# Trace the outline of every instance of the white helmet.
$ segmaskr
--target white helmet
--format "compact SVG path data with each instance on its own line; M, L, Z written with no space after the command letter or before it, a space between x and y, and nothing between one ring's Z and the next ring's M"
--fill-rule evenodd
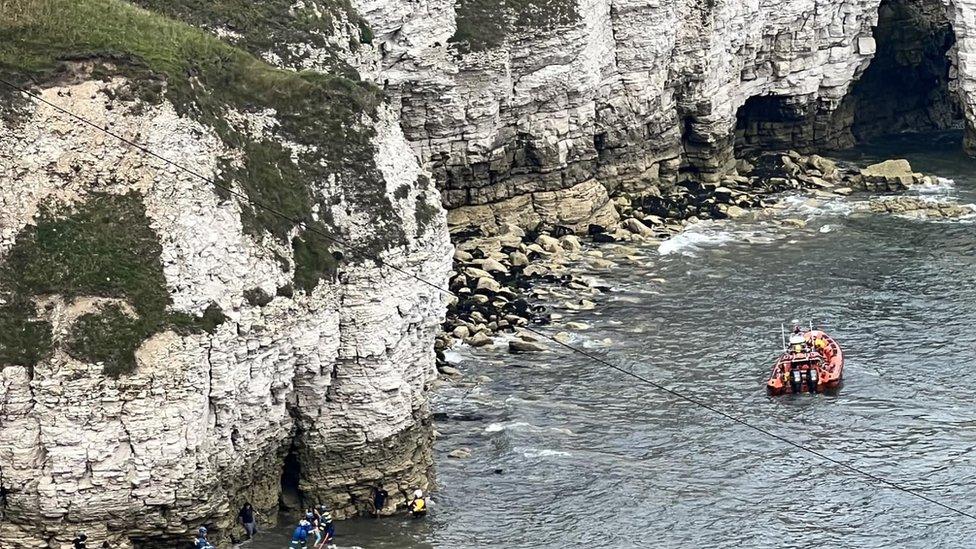
M789 344L792 345L803 344L805 343L805 339L802 335L798 334L794 334L796 335L791 335L789 339Z
M416 498L422 498L423 496L423 492L421 489L417 489L416 491L415 489L414 496Z

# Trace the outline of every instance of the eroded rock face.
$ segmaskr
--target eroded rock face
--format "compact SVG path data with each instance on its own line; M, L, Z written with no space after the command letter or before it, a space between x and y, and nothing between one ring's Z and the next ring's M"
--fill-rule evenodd
M795 147L849 146L857 135L872 135L889 120L899 130L916 123L927 129L950 126L957 92L970 127L976 118L976 86L970 61L972 3L931 0L891 0L885 12L886 29L875 39L881 0L697 1L592 0L519 2L516 8L478 0L457 0L451 10L440 2L409 9L392 2L355 2L376 31L374 43L381 51L381 79L399 99L404 132L430 166L442 190L452 225L462 232L498 232L505 223L517 223L526 228L580 227L575 199L585 189L594 223L606 222L604 194L593 182L609 191L666 188L683 176L711 181L733 168L733 144L737 133L743 144ZM908 105L919 112L901 113L906 104L887 99L875 102L892 113L868 113L856 121L848 95L879 50L889 71L902 70L891 82L913 82L912 71L936 76L946 95L928 99L933 105ZM538 196L553 198L568 209L539 207ZM948 56L943 74L935 75L939 55ZM930 64L917 69L912 61L924 58ZM871 105L870 88L859 104Z
M219 196L208 183L145 155L90 127L80 125L43 105L30 102L21 118L0 121L0 262L33 223L40 208L49 204L80 205L100 194L138 196L162 249L159 257L171 310L198 317L212 303L227 317L210 331L161 330L138 347L135 371L115 378L103 374L103 366L78 359L64 351L64 342L79 314L101 303L58 296L36 296L37 316L52 322L52 352L34 366L0 363L0 482L4 492L0 547L61 547L82 527L93 541L106 539L121 546L174 543L205 522L221 541L228 539L239 504L248 499L260 510L271 511L278 505L284 457L292 447L301 466L299 488L307 502L328 502L340 517L365 506L372 485L384 485L394 499L428 483L431 432L426 390L434 375L433 340L444 311L443 295L408 276L412 273L444 286L452 254L436 190L428 184L393 115L383 107L374 115L373 157L405 239L383 252L384 261L405 273L367 261L347 251L334 279L324 278L308 292L293 288L294 249L268 236L256 237L243 226L240 201ZM43 90L44 98L174 159L208 178L216 176L224 162L240 162L243 152L228 147L208 127L177 113L168 102L132 111L105 92L119 80L51 86ZM341 179L318 180L315 192L333 198L335 221L350 242L373 230L373 215L349 205ZM267 127L269 116L239 115L252 128Z

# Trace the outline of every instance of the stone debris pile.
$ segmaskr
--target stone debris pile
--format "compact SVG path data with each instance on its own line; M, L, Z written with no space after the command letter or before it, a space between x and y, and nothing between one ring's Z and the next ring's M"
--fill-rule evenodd
M594 297L607 289L595 286L587 275L615 268L622 262L643 260L639 249L668 240L692 224L704 220L737 219L760 215L777 207L781 192L802 191L813 204L858 192L893 193L936 184L933 178L913 171L907 159L889 160L865 167L835 161L816 154L807 155L791 151L763 153L749 159L738 159L734 169L716 181L685 181L663 190L653 186L642 193L620 194L611 200L620 222L606 225L588 224L585 236L575 236L569 228L560 226L537 232L526 231L514 225L502 225L498 235L462 238L458 241L450 287L456 296L436 343L440 373L454 376L460 372L444 363L444 351L459 342L476 348L497 343L501 333L513 334L502 339L511 354L542 352L553 345L521 328L534 324L545 325L577 312L596 308ZM958 218L975 213L972 207L943 201L906 196L892 196L870 201L863 209L878 213L891 213L921 217ZM778 219L782 225L801 229L807 224L803 219ZM562 332L562 340L568 341L569 334Z

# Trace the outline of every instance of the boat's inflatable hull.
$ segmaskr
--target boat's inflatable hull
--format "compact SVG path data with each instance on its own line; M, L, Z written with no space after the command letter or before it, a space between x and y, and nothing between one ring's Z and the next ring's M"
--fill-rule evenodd
M807 343L812 347L815 340L821 337L827 341L827 347L824 352L822 365L816 368L816 376L815 391L819 393L828 392L836 390L842 385L843 377L844 355L838 343L827 334L819 330L812 330L804 334ZM811 392L811 383L806 382L806 377L800 384L792 384L784 377L784 362L786 355L783 355L774 365L767 383L767 389L770 395L778 395L799 392L797 393Z

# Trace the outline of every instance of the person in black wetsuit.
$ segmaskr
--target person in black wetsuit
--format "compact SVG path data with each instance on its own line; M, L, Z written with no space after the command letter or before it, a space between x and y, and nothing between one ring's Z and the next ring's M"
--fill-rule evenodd
M381 486L374 487L373 502L373 513L374 517L378 517L383 509L388 498L388 492Z
M77 537L72 541L73 549L87 549L87 535L83 533L79 533Z

